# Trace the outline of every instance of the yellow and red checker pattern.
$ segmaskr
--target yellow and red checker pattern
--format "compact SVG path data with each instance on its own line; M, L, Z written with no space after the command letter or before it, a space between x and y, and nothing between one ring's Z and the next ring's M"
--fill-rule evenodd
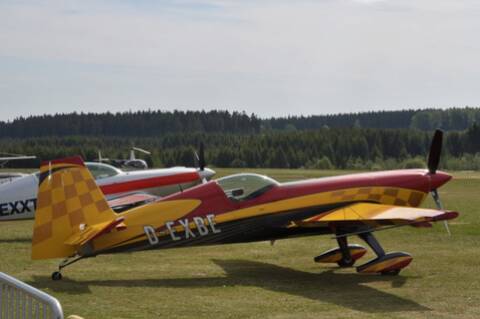
M422 192L408 189L388 187L362 187L358 188L335 191L331 193L332 200L335 202L362 201L376 202L388 205L419 207L427 194Z
M36 257L49 258L69 256L75 253L74 247L62 243L75 232L81 232L80 225L87 226L110 221L116 218L90 173L84 166L67 164L58 164L49 166L42 166L40 174L48 174L44 181L40 184L32 245L32 258L36 260Z

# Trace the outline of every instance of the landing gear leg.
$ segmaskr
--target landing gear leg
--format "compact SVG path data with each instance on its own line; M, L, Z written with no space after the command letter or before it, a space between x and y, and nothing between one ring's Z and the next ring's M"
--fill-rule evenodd
M339 247L331 249L314 258L314 262L325 263L335 263L341 267L350 267L354 265L355 261L363 256L367 251L365 248L359 245L349 244L346 236L341 236L341 234L336 234L341 237L337 237L337 242Z
M60 263L58 269L58 271L53 272L51 276L52 280L57 281L57 280L61 280L62 278L61 270L67 266L72 264L84 258L84 256L83 256L75 255L77 256L67 258Z
M355 261L352 257L349 249L347 237L337 237L337 242L339 246L340 250L342 254L342 259L336 263L341 267L352 267L355 262Z
M385 252L375 237L372 233L368 232L369 233L363 233L359 234L359 237L367 243L379 258L385 255Z

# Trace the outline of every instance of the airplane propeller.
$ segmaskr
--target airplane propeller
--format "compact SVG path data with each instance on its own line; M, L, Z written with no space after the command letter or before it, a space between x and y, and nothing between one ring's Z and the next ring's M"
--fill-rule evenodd
M435 189L431 191L431 194L433 198L437 208L438 209L443 211L443 206L438 193L437 189ZM447 220L444 220L444 225L447 232L450 237L451 235L451 233L448 222Z
M428 158L428 169L430 174L435 174L438 168L440 160L440 157L442 149L443 135L443 131L438 129L437 129L434 134L430 148L430 150Z
M439 165L442 148L443 138L443 130L437 129L434 134L431 144L427 163L429 175L435 175ZM443 210L443 206L437 189L431 190L431 194L438 210ZM445 228L449 236L451 236L451 232L449 228L448 221L445 220L444 223Z
M100 163L106 162L111 161L109 160L111 159L102 157L101 151L99 149L98 154L98 158L95 160L98 161Z
M205 170L206 164L204 150L204 146L203 142L200 142L199 150L198 154L195 150L194 154L194 158L195 166L200 172L203 172ZM206 177L202 177L202 183L206 183L207 182L207 178Z
M132 150L137 151L143 153L147 155L151 155L151 152L141 148L137 147L132 147Z
M130 156L129 160L132 161L138 160L137 159L135 155L135 151L137 151L143 153L147 155L151 155L151 152L144 149L133 146L132 147L130 151Z
M204 145L202 141L200 144L199 151L199 153L198 154L195 150L194 155L195 166L201 171L203 171L204 170L206 165L204 151Z

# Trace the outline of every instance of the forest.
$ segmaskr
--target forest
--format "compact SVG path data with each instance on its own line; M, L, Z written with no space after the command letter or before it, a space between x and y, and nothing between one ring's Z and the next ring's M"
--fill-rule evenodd
M202 141L205 145L207 163L212 167L307 168L330 169L383 169L425 167L425 160L433 132L414 129L378 129L354 127L350 128L336 128L324 127L316 130L273 130L250 133L211 133L201 132L165 133L155 137L93 136L68 135L64 136L46 136L22 138L1 137L0 148L2 152L21 154L33 154L38 156L39 160L18 162L14 166L38 167L40 160L59 158L78 154L90 161L96 159L100 150L105 158L127 158L130 147L137 146L152 151L152 156L143 156L152 167L166 167L183 165L194 166L193 153ZM480 125L475 123L465 130L447 131L445 135L442 169L467 169L480 170Z
M243 112L229 112L224 110L204 111L165 111L153 110L118 113L75 113L22 117L9 121L0 121L0 138L8 137L17 138L63 136L106 136L129 137L158 137L170 133L221 133L244 134L265 133L277 131L316 130L326 128L365 128L388 129L415 129L425 131L430 131L439 128L449 131L459 131L467 129L475 123L480 123L480 108L465 107L442 110L436 109L419 110L385 111L328 115L296 116L262 119L254 114L249 115Z

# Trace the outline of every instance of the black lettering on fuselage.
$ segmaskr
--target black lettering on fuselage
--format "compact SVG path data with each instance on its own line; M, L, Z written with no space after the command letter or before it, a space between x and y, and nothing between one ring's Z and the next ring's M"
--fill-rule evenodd
M11 215L18 214L20 214L21 213L19 209L18 208L19 203L21 206L22 202L23 201L17 201L15 202L9 203L9 204L11 211Z
M29 199L25 200L21 200L7 203L1 203L0 206L0 216L20 215L23 214L32 212L37 209L36 208L36 199Z
M0 216L8 216L9 214L9 204L7 203L2 203L4 204L0 204Z

